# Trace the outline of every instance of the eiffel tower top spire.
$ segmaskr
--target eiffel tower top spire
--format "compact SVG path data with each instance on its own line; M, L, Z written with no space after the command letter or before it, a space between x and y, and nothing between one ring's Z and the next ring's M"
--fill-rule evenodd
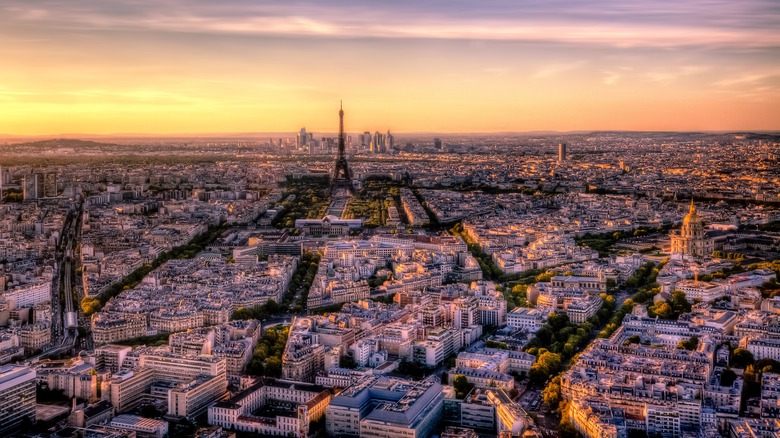
M352 186L352 176L348 167L345 150L345 144L346 142L344 130L344 118L343 103L340 101L339 120L338 153L333 174L331 190L333 191L334 187L341 187L351 192L354 190Z
M338 152L339 155L338 158L343 160L345 157L345 144L344 125L343 116L344 118L343 104L340 100L339 123Z

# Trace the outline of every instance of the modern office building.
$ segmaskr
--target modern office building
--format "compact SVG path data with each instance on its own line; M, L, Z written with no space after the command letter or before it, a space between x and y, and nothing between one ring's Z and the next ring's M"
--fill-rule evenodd
M36 421L36 371L30 367L11 365L0 366L0 436L10 436L11 432L19 428L25 420L32 424Z
M113 374L111 381L106 384L107 390L102 391L102 397L110 401L112 405L116 408L117 412L127 412L133 409L138 405L145 394L148 393L152 385L154 376L152 370L148 368L137 368L133 370L125 369Z
M227 380L225 374L214 375L216 376L205 375L201 375L189 382L180 384L173 388L168 393L168 408L167 415L174 417L185 417L193 419L205 411L211 403L217 400L224 400L229 394L227 391Z
M384 438L391 437L423 438L431 436L433 429L441 419L443 394L441 385L427 380L418 382L414 382L395 378L374 376L350 386L332 399L326 413L326 429L330 436L352 436Z
M163 353L158 354L142 354L140 358L140 367L153 369L156 379L186 384L192 381L201 375L216 376L221 375L226 376L226 363L225 359L212 356L203 356L185 357L173 354Z
M44 175L40 173L36 173L34 174L28 174L23 177L23 200L35 200L44 196Z
M137 437L160 438L168 437L168 421L159 420L132 415L123 414L113 418L109 424L110 427L135 432Z

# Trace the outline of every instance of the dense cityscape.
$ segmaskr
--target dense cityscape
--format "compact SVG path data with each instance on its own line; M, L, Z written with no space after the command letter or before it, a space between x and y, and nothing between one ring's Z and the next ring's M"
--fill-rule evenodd
M780 137L764 134L598 132L569 134L406 136L389 133L346 134L342 109L339 135L300 132L288 137L8 141L0 174L2 193L0 232L0 422L2 435L103 437L162 436L281 436L602 437L759 437L780 435Z
M0 438L780 438L780 0L557 0L553 1L179 0L2 0L0 9Z

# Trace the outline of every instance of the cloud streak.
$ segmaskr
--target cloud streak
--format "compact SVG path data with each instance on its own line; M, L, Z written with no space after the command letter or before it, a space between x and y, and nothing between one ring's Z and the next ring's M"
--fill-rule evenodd
M312 3L296 1L263 1L230 0L218 3L199 1L182 2L166 1L112 1L76 0L68 2L10 0L2 9L7 22L66 30L82 31L91 29L225 34L230 35L328 37L336 38L453 39L602 45L617 47L667 47L690 46L757 48L780 46L780 34L776 31L780 18L780 3L771 0L659 2L642 1L622 4L600 0L575 2L551 1L518 2L494 0L480 2L452 1L415 2L407 1L391 2L344 0Z

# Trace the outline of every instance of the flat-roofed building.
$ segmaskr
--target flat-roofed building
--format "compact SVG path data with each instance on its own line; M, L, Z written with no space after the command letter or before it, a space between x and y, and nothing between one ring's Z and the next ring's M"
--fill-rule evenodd
M681 280L676 285L676 289L678 289L685 293L686 299L691 303L700 301L705 302L713 301L724 296L728 293L728 288L726 284L709 282L694 280Z
M104 391L101 397L109 399L118 412L126 412L132 410L139 404L145 393L148 393L152 385L154 376L152 370L148 368L137 368L133 370L121 370L113 375L109 385L109 392Z
M534 333L544 324L544 316L542 312L537 309L521 307L517 307L507 314L507 325L514 327L527 329L529 332Z
M331 393L322 386L282 380L262 379L227 400L216 403L208 409L208 424L232 430L269 435L279 435L301 437L308 436L310 422L321 420L331 399Z
M6 291L1 294L5 300L13 302L16 308L31 307L44 302L51 301L52 296L51 291L51 282L47 281L35 284L26 284L10 290Z
M97 369L110 371L112 373L118 372L123 366L124 360L132 350L132 347L110 344L95 348L95 365Z
M140 366L154 371L155 378L180 383L188 383L200 375L207 375L214 376L226 374L226 362L224 358L220 358L213 356L205 356L185 357L168 353L160 353L158 354L142 354L140 357Z
M215 401L223 399L228 396L226 375L224 373L215 376L205 375L198 376L190 382L180 384L170 390L168 394L168 416L181 417L193 418L199 415L205 411L209 405Z
M18 429L26 419L32 424L36 419L36 371L30 367L11 365L2 365L0 369L0 435L9 437L11 432Z
M110 427L135 432L138 438L162 438L168 435L168 421L159 420L132 415L123 414L113 418L109 424Z
M331 436L390 437L401 436L413 438L431 436L433 429L441 419L443 394L441 385L427 380L416 382L387 377L372 377L350 386L333 398L327 409L326 422L326 429Z
M322 219L297 219L295 222L295 228L300 229L304 235L319 236L347 236L353 230L360 230L362 226L362 219L341 219L331 215L327 215Z

